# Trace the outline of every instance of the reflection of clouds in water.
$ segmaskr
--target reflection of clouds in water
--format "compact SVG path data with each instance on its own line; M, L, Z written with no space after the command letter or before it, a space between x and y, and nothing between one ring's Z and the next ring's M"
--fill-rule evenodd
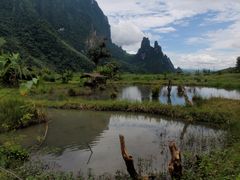
M107 172L114 174L118 170L127 170L121 155L119 141L119 134L123 134L126 139L126 145L129 152L133 156L136 163L138 158L145 159L152 159L152 167L159 171L166 172L168 163L171 158L168 147L169 141L175 140L178 146L184 152L188 151L194 153L208 152L213 147L220 147L224 144L220 139L225 133L220 130L216 130L198 125L186 125L185 123L177 121L169 121L159 117L153 116L118 113L95 112L63 111L56 110L52 117L54 121L50 126L50 130L45 145L49 147L56 145L56 140L62 142L57 144L62 148L61 153L52 152L40 153L40 160L44 160L48 162L55 162L60 165L58 169L62 170L78 172L80 168L83 173L87 174L88 168L92 168L97 175ZM89 143L94 153L93 153L89 163L90 150L85 146L81 145ZM71 125L78 128L74 131ZM67 121L63 114L68 115ZM90 141L89 136L93 136ZM72 132L67 131L71 128ZM62 133L57 134L58 130Z
M180 97L177 92L177 88L176 86L172 86L171 95L170 97L166 96L168 95L168 92L167 87L163 87L160 91L160 94L159 101L164 104L170 104L169 101L169 97L171 101L172 106L173 105L181 105L185 104L185 100L184 97Z
M160 145L168 145L168 141L175 140L179 144L181 144L182 148L189 151L194 151L194 152L198 151L202 152L204 150L210 150L211 148L221 144L223 131L211 129L204 126L188 125L181 122L173 121L169 121L162 119L158 119L142 116L121 116L113 115L110 119L109 127L119 129L126 128L130 130L128 133L129 134L133 133L133 129L144 129L142 132L142 136L145 136L144 131L148 131L153 133L154 136L154 142L158 141ZM157 140L155 138L159 138Z
M131 86L133 87L128 87L123 89L121 95L120 94L120 99L126 100L141 101L142 101L142 96L141 92L137 86Z
M203 97L203 98L220 97L232 99L236 99L240 100L240 92L236 90L230 90L232 91L223 89L210 88L206 88L202 87L204 88L198 87L200 88L196 88L196 92L195 94Z
M240 100L240 92L236 90L229 90L213 88L201 87L185 87L187 95L190 101L192 101L193 96L199 96L203 98L221 97L223 98L232 99L236 99ZM129 86L131 87L127 87L123 88L119 95L119 99L129 100L134 101L151 100L152 100L151 86L146 87L145 85L144 89L142 86ZM185 99L183 96L179 96L177 86L172 86L171 95L172 96L168 97L168 91L166 86L160 90L159 95L159 101L164 104L180 105L184 105L185 103Z
M167 164L170 158L169 150L168 145L170 141L174 140L183 152L190 152L193 154L198 154L204 152L209 152L212 148L217 147L221 147L223 143L224 131L211 129L204 126L198 125L188 125L178 121L171 121L150 117L139 115L141 116L136 116L112 115L110 119L109 125L109 129L113 129L121 134L125 135L127 142L128 149L131 149L131 153L135 153L134 156L137 157L141 157L152 154L156 159L154 162L156 167L161 167L166 170Z

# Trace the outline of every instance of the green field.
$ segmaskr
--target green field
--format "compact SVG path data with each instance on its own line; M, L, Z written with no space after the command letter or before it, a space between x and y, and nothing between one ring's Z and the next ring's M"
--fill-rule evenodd
M158 102L134 102L114 100L89 100L84 97L95 92L87 88L83 87L80 78L80 74L75 74L72 80L67 84L63 84L59 81L53 82L46 82L42 81L39 86L34 88L25 96L21 96L19 88L6 88L2 87L0 90L0 118L1 128L6 128L1 132L25 127L37 123L34 121L31 122L32 117L37 118L39 114L35 114L35 109L27 108L23 111L17 108L22 106L31 104L38 109L50 108L65 109L90 110L97 111L119 111L141 113L154 114L179 119L191 123L204 123L216 127L224 129L228 132L228 140L225 149L221 151L211 150L214 152L210 155L204 155L200 157L199 165L196 167L194 158L190 155L184 154L187 163L184 166L184 179L194 179L194 177L200 177L203 179L234 179L240 176L240 110L240 104L239 100L229 100L221 98L215 98L207 100L202 99L198 99L194 105L179 106L165 105ZM186 74L148 75L126 74L122 74L118 80L113 80L109 81L102 91L106 91L110 94L119 86L127 84L134 84L160 86L167 84L170 78L173 85L181 85L214 87L230 89L240 89L240 74L235 73L221 74L215 74L202 75ZM0 160L1 166L12 171L22 178L26 178L33 179L34 171L31 169L26 169L27 173L20 168L24 161L28 161L27 152L10 140L0 147ZM53 172L51 177L65 177L68 179L74 179L70 174L60 174ZM0 171L0 179L10 179L13 177L6 172ZM48 179L49 176L38 169L37 170L39 179ZM75 92L73 97L69 92L70 90ZM10 152L10 155L6 155L6 151ZM20 118L23 122L18 122ZM17 127L15 123L20 123ZM20 153L19 157L16 153ZM13 105L20 104L17 106ZM27 121L24 125L25 120Z

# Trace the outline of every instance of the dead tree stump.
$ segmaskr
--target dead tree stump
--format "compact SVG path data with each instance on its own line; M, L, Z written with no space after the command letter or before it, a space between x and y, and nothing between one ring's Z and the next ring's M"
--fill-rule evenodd
M176 143L175 142L171 142L169 145L169 147L171 154L171 161L170 161L168 166L168 170L173 180L174 179L181 179L182 175L182 167L181 158L181 154L180 150L176 147Z
M138 178L138 174L135 169L133 159L133 157L128 154L126 149L124 136L123 135L119 135L120 142L121 148L121 150L122 156L124 160L127 167L127 170L129 174L132 179L137 180Z

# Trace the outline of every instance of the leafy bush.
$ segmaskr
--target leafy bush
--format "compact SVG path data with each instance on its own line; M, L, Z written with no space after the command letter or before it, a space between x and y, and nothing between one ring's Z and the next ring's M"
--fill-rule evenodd
M67 84L69 81L73 79L73 72L68 70L64 70L66 71L61 72L61 76L62 82L63 84Z
M10 98L11 99L5 99L0 101L0 132L4 132L12 130L26 127L32 124L36 124L41 122L45 120L45 118L44 114L37 109L32 103L28 103L24 101L23 100Z
M19 84L19 80L27 78L29 76L31 76L29 70L21 63L19 54L4 54L0 55L0 80L3 85L10 86L18 86Z
M152 89L152 98L158 98L159 97L160 87L158 86L154 86Z
M68 91L68 95L71 97L73 97L77 95L76 91L74 89L70 88Z
M2 146L0 146L0 165L1 167L10 168L14 168L12 167L19 165L17 164L22 164L23 162L28 160L29 156L28 152L20 146L15 144L7 143L6 143Z
M56 80L56 78L54 72L46 68L45 67L42 71L41 69L40 75L44 81L51 82L55 82Z
M106 76L107 78L111 79L115 78L117 74L119 71L119 66L115 63L109 63L103 66L98 66L97 68L97 72L98 72L102 75Z
M52 74L44 74L42 77L43 80L49 82L55 82L56 80L54 75Z

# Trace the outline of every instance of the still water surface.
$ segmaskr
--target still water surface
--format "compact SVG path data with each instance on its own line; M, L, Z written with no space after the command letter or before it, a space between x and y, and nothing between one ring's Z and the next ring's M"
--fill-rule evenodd
M121 156L119 141L119 134L124 134L126 141L126 145L129 152L134 157L136 165L139 158L147 160L151 160L152 167L158 171L166 171L167 165L170 158L170 154L168 148L169 141L175 140L183 152L191 152L192 154L207 153L213 148L220 148L224 146L224 141L225 131L210 128L202 125L191 125L178 121L171 120L157 116L121 113L107 112L75 111L69 110L48 110L49 117L52 121L49 125L49 129L47 137L39 153L32 156L33 159L39 159L51 164L56 164L55 169L58 170L78 172L81 170L82 173L86 174L89 168L92 168L95 174L102 174L106 172L114 174L118 170L127 171ZM24 143L29 145L36 141L37 136L44 133L44 125L29 128L18 132L18 134L25 135L25 139ZM92 147L93 154L91 154L88 144ZM43 151L47 148L54 150Z
M161 88L159 92L159 96L157 99L153 99L152 96L151 87L149 86L128 86L126 87L120 88L118 96L118 99L134 101L142 102L143 101L149 101L156 100L160 102L160 103L176 105L184 105L185 103L185 98L182 96L178 95L178 93L177 86L172 86L171 95L169 98L168 95L167 86ZM188 98L192 103L192 97L196 96L203 97L201 98L208 99L214 97L220 97L228 99L235 99L240 100L240 91L234 90L219 89L215 88L203 87L185 87Z

